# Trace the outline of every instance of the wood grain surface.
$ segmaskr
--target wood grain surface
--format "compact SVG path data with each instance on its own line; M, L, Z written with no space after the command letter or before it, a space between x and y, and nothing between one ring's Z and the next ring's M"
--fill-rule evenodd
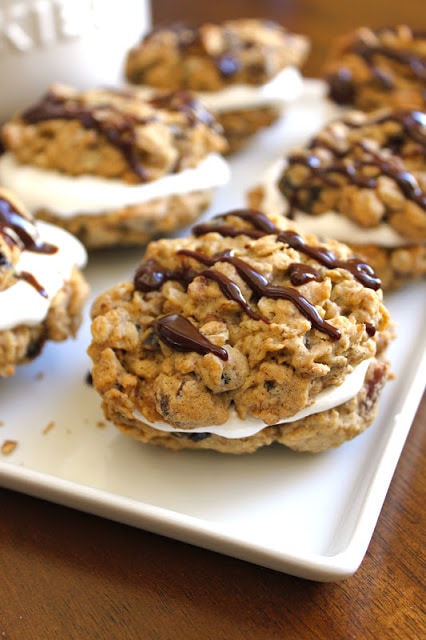
M11 491L0 488L0 639L5 640L87 639L118 640L205 640L337 640L341 639L416 640L426 638L425 541L425 500L426 472L424 464L426 405L425 398L419 409L397 468L365 559L355 575L342 582L322 584L296 578ZM310 35L313 52L305 70L307 75L318 76L330 42L339 33L363 23L376 26L406 22L425 29L425 8L423 0L406 0L399 2L320 0L246 1L154 0L153 17L155 24L183 20L194 23L243 16L269 17L296 31Z

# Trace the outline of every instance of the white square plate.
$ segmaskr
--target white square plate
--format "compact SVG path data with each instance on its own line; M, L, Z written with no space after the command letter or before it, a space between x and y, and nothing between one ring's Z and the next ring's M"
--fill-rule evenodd
M18 443L12 455L0 455L0 485L298 576L320 581L344 579L356 571L364 556L424 388L426 364L426 334L424 326L426 287L423 281L385 298L397 326L398 335L389 352L396 379L388 384L383 393L378 417L364 434L336 449L318 455L298 454L276 445L251 455L227 456L205 451L171 452L136 442L104 422L97 393L85 382L91 365L85 352L90 340L89 307L78 339L59 344L48 344L39 359L20 368L13 378L0 380L1 413L0 444L11 439ZM257 183L266 167L288 149L307 138L336 111L322 98L323 86L318 81L307 81L303 98L288 108L284 118L231 160L232 184L219 192L209 214L214 214L245 205L245 192ZM92 287L92 297L112 284L131 277L142 254L141 250L101 252L91 257L86 275Z

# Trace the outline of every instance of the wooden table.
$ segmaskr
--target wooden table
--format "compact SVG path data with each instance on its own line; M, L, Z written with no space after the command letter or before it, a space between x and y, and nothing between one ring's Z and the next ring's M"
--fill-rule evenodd
M393 480L365 560L356 574L344 582L320 584L299 579L7 490L0 490L0 638L7 640L47 639L172 640L178 639L281 640L392 639L426 639L424 552L426 471L424 466L426 405L425 398L419 409ZM307 75L318 76L330 38L338 33L361 24L382 25L406 21L424 29L424 0L406 0L400 2L358 0L352 3L335 0L305 0L212 2L210 6L199 0L154 0L153 18L156 24L182 19L195 22L242 16L261 16L273 18L292 29L308 34L313 42L312 56L306 68Z

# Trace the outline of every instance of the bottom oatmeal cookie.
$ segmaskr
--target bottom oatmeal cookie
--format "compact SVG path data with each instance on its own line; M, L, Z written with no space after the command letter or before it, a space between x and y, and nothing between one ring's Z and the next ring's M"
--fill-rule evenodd
M315 236L301 235L295 226L284 217L270 218L256 210L234 210L194 227L190 237L151 242L131 281L118 284L96 298L92 308L92 342L87 350L93 362L92 373L94 387L100 395L105 416L121 430L139 440L176 450L186 448L210 449L230 453L247 453L277 441L293 449L315 452L334 447L362 432L375 419L380 393L390 374L385 352L393 336L392 322L383 304L381 284L371 267L355 258L348 247L334 240L322 245Z

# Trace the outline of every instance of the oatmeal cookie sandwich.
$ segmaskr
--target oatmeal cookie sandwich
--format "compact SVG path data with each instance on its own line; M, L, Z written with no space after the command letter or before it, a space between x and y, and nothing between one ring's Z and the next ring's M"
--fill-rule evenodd
M0 188L0 378L15 374L17 365L33 360L39 355L46 341L62 341L76 334L81 322L83 308L88 296L88 286L81 272L86 263L86 251L76 238L60 228L33 219L13 194Z
M363 432L376 416L380 394L390 374L385 351L393 336L392 324L383 303L380 282L370 267L356 258L347 246L334 241L322 245L314 235L303 235L283 216L268 217L256 210L235 210L194 227L191 237L151 242L131 281L122 282L99 295L92 307L92 340L88 352L92 360L93 385L100 395L105 416L123 432L139 440L171 449L207 449L236 454L249 453L275 442L300 451L317 452L337 446Z
M304 36L292 33L274 22L256 19L230 20L219 24L207 23L195 28L180 23L157 29L146 35L138 45L128 51L125 69L125 78L132 85L144 86L146 90L188 89L195 92L212 112L223 127L231 151L235 151L241 147L258 131L270 125L280 117L286 104L299 96L302 88L302 78L300 70L309 53L309 40Z
M394 289L426 275L426 113L409 109L385 109L369 113L354 111L325 125L305 146L294 149L271 169L259 186L251 190L247 198L251 206L289 215L303 231L314 233L323 239L333 238L348 244L355 253L370 264L381 279L383 289Z
M426 110L426 31L413 28L404 23L393 27L377 28L361 27L339 38L332 49L324 68L323 74L328 87L329 98L336 103L368 111L384 107L396 107Z
M15 191L36 218L57 224L76 235L88 249L143 244L155 236L172 232L194 222L210 205L216 189L229 180L229 166L221 155L226 147L226 142L213 116L188 92L169 93L145 99L135 90L90 89L82 92L60 85L53 85L38 103L16 116L2 127L1 138L6 151L0 158L0 182Z

